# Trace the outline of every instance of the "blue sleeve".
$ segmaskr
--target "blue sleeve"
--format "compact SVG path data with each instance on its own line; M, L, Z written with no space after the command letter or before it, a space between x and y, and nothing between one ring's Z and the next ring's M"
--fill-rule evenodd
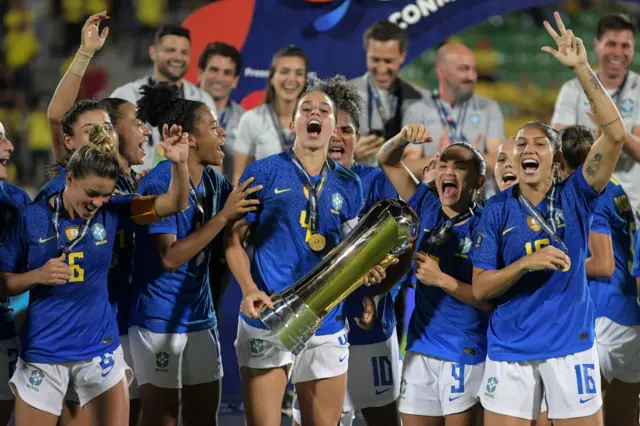
M596 206L594 210L590 227L590 231L591 231L603 234L611 235L610 221L611 217L610 206L610 198L607 194L603 194L598 200Z
M381 171L377 175L373 183L370 188L369 194L364 194L366 198L364 209L365 213L373 207L374 205L383 200L390 199L397 199L398 195L391 183Z
M155 195L155 196L165 194L168 189L169 183L159 178L155 179L145 179L151 176L146 176L141 182L139 189L140 194L144 196ZM177 219L176 215L172 215L160 221L148 225L148 230L149 234L172 234L177 235Z
M349 193L349 197L346 201L347 205L347 209L341 217L342 223L346 223L355 218L358 218L363 206L362 199L363 201L363 194L361 182L359 177L355 174L353 174L354 179L351 186L352 190Z
M26 220L25 210L22 210L15 226L11 228L4 242L0 242L0 269L6 272L15 273L21 273L26 271L28 255L27 243Z
M431 192L431 188L425 183L420 183L414 193L408 201L409 206L414 209L415 212L420 215L423 209L424 204L430 201L432 201L433 197L437 197Z
M503 267L504 262L502 261L500 231L501 227L500 212L503 207L503 203L493 203L488 206L484 210L474 233L474 241L470 256L472 263L474 267L486 270L496 270Z
M636 277L640 277L640 230L636 231L633 245L634 253L632 267L631 274Z
M268 172L267 168L255 166L259 162L255 162L248 165L239 180L240 184L250 177L254 177L254 181L247 188L251 188L258 185L263 185L263 189L249 196L248 199L257 199L262 201L262 194L269 192L268 183ZM257 206L257 211L246 213L242 219L254 224L259 218L262 208L262 204ZM265 162L260 162L261 166Z

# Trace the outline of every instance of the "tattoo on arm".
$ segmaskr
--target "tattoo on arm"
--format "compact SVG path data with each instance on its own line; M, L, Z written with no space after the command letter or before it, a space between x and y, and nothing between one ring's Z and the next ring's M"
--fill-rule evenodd
M600 169L600 164L604 156L600 153L596 153L594 157L589 162L586 169L587 175L593 177L597 175Z
M602 91L602 87L597 77L593 71L589 70L590 78L590 82L594 90L598 91ZM586 90L585 92L586 96L588 100L592 110L592 112L594 115L597 113L597 109L596 104L593 99Z

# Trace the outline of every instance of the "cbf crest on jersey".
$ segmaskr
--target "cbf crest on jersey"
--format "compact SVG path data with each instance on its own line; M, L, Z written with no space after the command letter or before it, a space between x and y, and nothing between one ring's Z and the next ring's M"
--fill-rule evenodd
M70 226L65 229L65 235L68 241L71 241L78 237L79 228L78 226Z
M474 128L478 128L481 122L481 119L479 115L475 114L473 115L472 115L470 120L474 127Z
M251 354L252 357L261 357L265 354L263 354L265 348L264 347L264 340L254 338L250 340L250 344Z
M472 246L472 241L469 237L466 237L459 239L458 246L459 251L459 255L464 258L467 258Z
M631 98L627 98L622 101L622 102L620 106L620 112L622 117L625 118L629 118L632 116L634 108L634 102Z
M338 214L342 207L344 202L344 198L342 197L340 193L334 193L331 198L332 208L331 212L335 214Z
M96 245L100 245L106 243L106 232L104 226L101 224L97 223L92 226L91 230L93 238L96 240Z

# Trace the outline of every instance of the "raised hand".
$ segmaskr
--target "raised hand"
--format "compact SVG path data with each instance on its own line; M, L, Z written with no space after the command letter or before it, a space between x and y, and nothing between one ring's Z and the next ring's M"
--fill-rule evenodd
M548 33L554 40L557 46L558 51L548 46L541 47L541 50L552 55L561 63L571 69L573 69L587 64L587 56L583 41L579 38L575 37L572 31L566 29L558 12L554 12L554 16L560 33L559 35L548 22L544 20L544 25Z
M383 137L372 134L373 135L362 136L359 140L354 152L354 159L357 161L366 161L375 156L385 141Z
M106 10L102 12L98 13L91 16L87 19L82 29L81 48L84 53L92 55L103 47L109 32L109 28L106 26L100 34L99 30L99 26L102 21L109 19Z
M162 155L170 161L174 163L185 163L187 160L189 152L188 135L187 133L182 133L182 127L174 124L170 129L166 123L163 127L163 140L160 144L162 151Z
M228 221L232 221L251 211L256 211L260 201L256 199L246 199L251 195L263 189L263 185L257 185L249 189L246 188L255 180L251 177L241 184L233 189L226 201L221 213Z
M65 261L67 256L63 253L60 257L51 259L38 269L39 284L48 285L61 285L66 284L71 277L71 273L69 265Z
M419 123L417 124L410 124L403 127L400 132L400 136L405 140L413 144L420 144L430 142L434 139L429 135L429 131L427 127Z
M426 184L432 183L435 179L436 172L439 166L440 152L438 152L432 157L424 167L422 173L422 181Z

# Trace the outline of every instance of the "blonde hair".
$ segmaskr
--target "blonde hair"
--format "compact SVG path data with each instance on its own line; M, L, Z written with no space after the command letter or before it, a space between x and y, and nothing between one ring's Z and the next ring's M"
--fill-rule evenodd
M67 165L67 170L75 179L81 179L91 174L110 179L117 180L119 173L119 164L117 156L117 147L115 141L108 131L105 125L101 124L91 125L89 132L89 143L75 151L71 156Z

